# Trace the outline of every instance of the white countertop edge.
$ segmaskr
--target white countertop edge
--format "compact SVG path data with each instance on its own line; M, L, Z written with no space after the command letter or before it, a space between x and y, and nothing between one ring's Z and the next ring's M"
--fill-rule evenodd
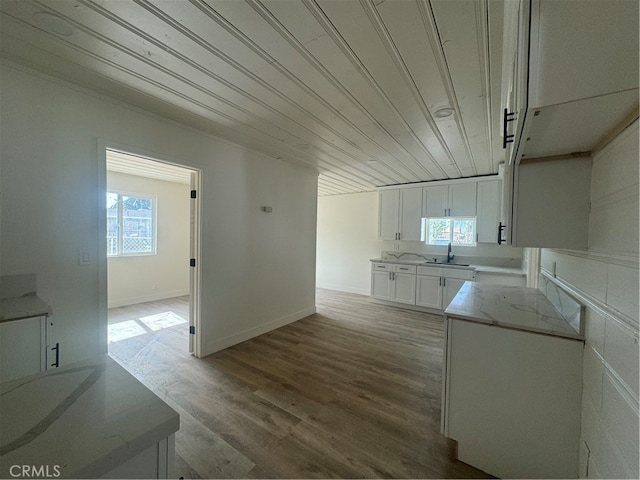
M23 295L25 296L5 298L0 300L0 323L42 316L52 316L52 308L35 294Z
M473 264L466 266L442 263L427 263L423 261L402 260L386 259L376 258L378 259L370 259L370 262L375 263L403 264L405 265L422 266L436 268L448 268L474 270L477 272L485 274L504 275L519 276L526 277L526 273L522 268L492 266Z
M572 334L565 332L552 331L537 329L532 327L528 328L520 328L516 326L500 324L499 322L494 322L469 316L458 314L448 314L445 309L445 318L448 319L467 321L473 323L481 324L494 327L531 333L554 337L561 337L570 340L580 341L583 342L584 338L578 333Z
M179 414L117 362L107 355L102 355L71 364L61 368L39 373L0 384L0 393L4 396L28 385L37 392L43 389L47 379L78 369L87 369L96 368L100 373L99 380L91 384L90 388L71 401L69 407L53 421L49 427L27 443L5 453L0 464L11 462L54 464L57 459L50 457L51 453L41 449L49 442L64 442L63 438L54 440L48 431L53 428L66 428L69 419L85 417L87 405L95 404L95 400L101 400L103 388L112 392L110 398L131 402L131 398L135 397L135 403L145 406L147 415L139 421L134 429L118 430L119 426L89 421L87 425L81 428L96 438L79 457L77 450L70 450L61 458L62 476L66 478L93 478L100 477L178 431L180 426ZM130 407L127 403L116 403L107 407L116 422ZM51 404L50 408L60 405L71 397L63 390L66 397ZM18 411L21 407L14 401L2 406ZM109 439L120 438L117 445L108 445ZM69 434L73 436L73 430L77 425L69 423ZM32 422L27 411L26 422ZM107 439L107 443L100 444L103 437Z

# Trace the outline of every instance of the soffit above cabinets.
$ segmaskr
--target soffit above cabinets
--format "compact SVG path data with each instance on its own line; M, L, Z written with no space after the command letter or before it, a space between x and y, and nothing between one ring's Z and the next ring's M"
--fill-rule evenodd
M497 103L491 99L492 73L489 62L489 37L501 34L489 31L487 10L492 0L462 1L438 0L219 0L111 1L89 0L1 0L1 55L5 58L152 111L277 158L310 167L319 172L319 195L372 191L375 186L495 174L504 154L492 148L491 110ZM440 119L436 112L447 107L453 113Z

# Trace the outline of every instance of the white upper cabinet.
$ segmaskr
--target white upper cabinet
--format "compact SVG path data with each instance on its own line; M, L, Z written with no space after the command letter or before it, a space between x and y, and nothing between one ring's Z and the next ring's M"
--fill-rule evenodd
M400 210L399 217L400 219L399 240L412 241L421 241L421 225L423 201L423 188L407 188L400 190Z
M591 162L590 157L557 160L523 163L516 168L516 191L513 208L513 227L511 233L511 245L521 247L565 248L586 250L588 246L588 238L590 206Z
M398 198L400 198L398 189L394 189L392 190L381 190L379 193L379 227L378 236L379 240L397 240L398 228L398 216L400 203Z
M425 186L423 211L425 217L443 217L454 216L458 217L471 216L476 216L476 181L446 185Z
M602 0L585 2L578 0L506 0L504 4L503 18L502 79L502 107L501 112L507 162L519 164L522 159L546 157L576 152L591 152L598 147L611 131L637 117L639 56L638 51L638 1Z
M449 216L463 217L468 216L476 216L476 196L477 182L470 182L468 183L452 184L449 188Z
M378 236L379 240L393 240L420 241L421 237L422 199L423 192L422 187L381 190L379 193L379 231Z
M498 225L500 220L501 210L502 182L498 179L494 180L477 182L477 221L476 226L478 243L496 243L498 238Z
M424 202L423 211L426 217L443 217L447 216L449 203L449 185L441 185L439 186L429 186L424 188Z

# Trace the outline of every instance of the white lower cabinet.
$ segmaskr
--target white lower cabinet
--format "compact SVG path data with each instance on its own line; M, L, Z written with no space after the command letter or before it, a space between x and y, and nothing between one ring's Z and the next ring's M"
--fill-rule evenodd
M457 441L457 458L500 478L577 478L582 386L582 361L583 343L576 340L476 323L449 316L445 322L445 340L443 374L444 382L442 417L442 433Z
M175 433L153 445L144 451L102 476L100 478L115 479L134 479L132 478L163 479L174 478L175 462Z
M416 298L416 305L437 309L442 309L442 276L424 275L417 275Z
M50 350L47 345L51 335L51 323L46 315L28 318L9 321L0 323L0 383L8 381L44 371L52 367L57 367L57 354L52 351L57 350L57 346Z
M376 299L401 303L415 305L416 285L416 266L380 263L372 263L372 282L371 287L372 297Z
M463 269L447 267L421 267L417 267L416 305L436 309L445 309L461 288L465 281L474 281L474 270Z

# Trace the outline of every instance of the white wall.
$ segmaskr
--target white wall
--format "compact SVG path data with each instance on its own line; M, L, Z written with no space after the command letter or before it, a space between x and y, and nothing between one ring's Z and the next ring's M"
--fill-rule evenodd
M639 321L638 302L639 282L638 257L639 208L638 183L639 173L638 126L638 121L593 158L589 247L588 251L542 250L541 268L550 273L555 270L558 281L569 287L586 306L586 343L583 367L582 429L580 450L581 456L581 477L598 478L640 478L638 429L639 425Z
M422 242L408 241L378 241L378 191L346 195L324 196L318 198L317 287L369 295L371 280L371 259L380 257L382 251L393 251L396 244L399 251L423 254L446 255L448 247L426 245ZM461 256L499 257L506 259L522 259L524 249L480 243L477 247L454 247L454 254Z
M318 197L318 201L317 282L318 287L368 295L370 291L370 259L380 257L380 243L377 239L378 211L378 192Z
M204 355L315 312L315 254L317 194L317 174L241 148L195 130L6 62L0 70L2 143L0 147L2 207L0 238L0 274L36 273L38 294L53 307L57 341L61 344L61 363L65 364L106 351L106 255L100 248L105 227L99 219L104 207L104 153L97 148L100 140L128 151L202 170L202 254L200 261L202 280L200 352ZM79 266L78 250L85 249L92 255L92 265ZM274 207L271 215L260 212L261 204Z
M189 294L190 204L190 186L188 185L114 172L107 172L107 189L138 194L150 194L156 196L157 244L157 251L155 255L108 257L108 308L174 297Z

